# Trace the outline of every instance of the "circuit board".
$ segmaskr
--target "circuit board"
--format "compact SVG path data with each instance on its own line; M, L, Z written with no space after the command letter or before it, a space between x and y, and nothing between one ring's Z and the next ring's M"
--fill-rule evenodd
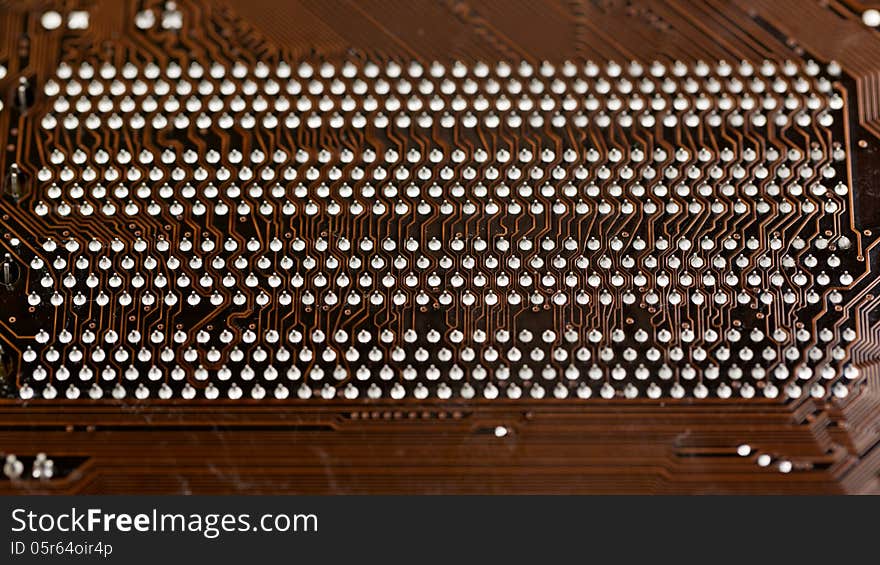
M0 215L0 449L6 459L0 492L872 492L880 489L880 309L877 241L880 234L880 12L866 4L838 1L556 1L175 2L169 1L0 1Z

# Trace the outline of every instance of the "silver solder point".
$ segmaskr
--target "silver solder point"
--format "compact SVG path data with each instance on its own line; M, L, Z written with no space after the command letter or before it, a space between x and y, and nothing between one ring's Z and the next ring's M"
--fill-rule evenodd
M16 200L21 197L21 186L20 171L18 166L16 163L12 163L9 168L8 187L8 193Z
M20 111L23 113L27 111L28 104L27 95L27 91L29 87L29 83L26 77L19 77L19 83L16 90L17 97L17 101L19 106Z

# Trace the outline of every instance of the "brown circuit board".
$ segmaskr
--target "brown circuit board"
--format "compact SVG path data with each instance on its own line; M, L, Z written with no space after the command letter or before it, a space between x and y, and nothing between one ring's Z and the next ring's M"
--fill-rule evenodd
M0 0L0 493L880 493L880 4L838 0L224 0Z

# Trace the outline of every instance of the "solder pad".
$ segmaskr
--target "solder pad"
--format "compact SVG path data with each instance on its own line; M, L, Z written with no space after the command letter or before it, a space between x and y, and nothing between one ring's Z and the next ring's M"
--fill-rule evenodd
M855 2L614 2L164 2L0 2L2 237L0 342L3 348L0 450L29 458L42 451L60 461L53 479L16 478L0 487L53 491L209 490L363 491L868 491L879 488L877 232L880 227L877 156L880 38ZM129 442L168 442L169 448L132 447ZM543 468L544 481L524 476Z

